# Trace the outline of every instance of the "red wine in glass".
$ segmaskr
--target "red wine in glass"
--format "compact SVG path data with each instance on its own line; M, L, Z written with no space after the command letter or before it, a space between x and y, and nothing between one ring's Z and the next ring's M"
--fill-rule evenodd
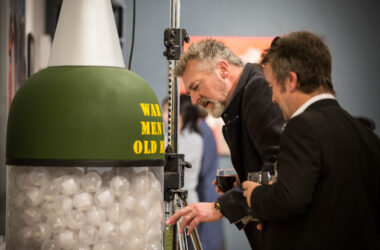
M233 184L236 180L236 176L235 175L232 175L228 176L217 176L216 179L218 188L223 192L227 192L229 190L233 188Z

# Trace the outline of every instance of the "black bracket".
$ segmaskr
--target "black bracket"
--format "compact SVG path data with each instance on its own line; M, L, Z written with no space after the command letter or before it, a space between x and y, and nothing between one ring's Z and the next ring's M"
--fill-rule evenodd
M168 60L178 60L183 50L183 48L184 42L189 43L190 39L185 29L171 28L167 28L164 32L164 44L167 50L163 52L163 54L167 59Z
M191 163L184 161L184 154L168 153L167 151L165 154L164 181L164 201L168 201L172 200L175 190L181 189L184 185L184 167L191 168Z

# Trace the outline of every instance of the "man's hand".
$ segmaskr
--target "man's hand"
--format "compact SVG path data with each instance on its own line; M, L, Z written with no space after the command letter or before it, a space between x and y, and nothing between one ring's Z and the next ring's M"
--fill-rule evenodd
M204 222L214 222L222 218L224 216L214 208L214 203L201 202L199 203L193 203L182 209L178 211L166 221L166 224L175 224L183 216L183 220L181 223L180 229L180 233L183 233L185 227L188 226L188 235L190 235L193 230L199 223Z
M215 187L216 192L220 194L218 195L222 195L225 193L221 191L221 190L217 185L216 179L214 179L212 183Z
M220 194L221 195L225 194L224 193L217 185L216 179L214 179L212 183L216 188L216 192ZM238 175L235 175L235 182L233 183L234 187L235 187L239 186L240 182Z
M245 198L246 196L247 202L249 207L251 207L251 195L253 191L256 187L261 185L262 184L250 181L246 181L244 182L243 182L242 186L244 190L243 194Z

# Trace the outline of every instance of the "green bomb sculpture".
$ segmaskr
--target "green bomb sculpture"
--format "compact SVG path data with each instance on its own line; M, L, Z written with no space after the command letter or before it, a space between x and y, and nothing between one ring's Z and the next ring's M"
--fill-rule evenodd
M10 108L8 123L6 152L8 176L7 181L7 249L162 249L163 198L164 132L161 110L156 95L145 81L134 73L125 69L110 0L64 0L47 68L31 76L16 93Z

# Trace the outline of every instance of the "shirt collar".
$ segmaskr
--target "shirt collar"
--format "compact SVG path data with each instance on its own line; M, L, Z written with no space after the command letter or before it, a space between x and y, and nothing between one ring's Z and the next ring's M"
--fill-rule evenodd
M323 93L325 94L320 94L315 96L311 98L299 107L293 114L290 119L291 119L305 111L307 107L308 107L312 104L320 100L325 99L336 99L334 95L327 93Z

